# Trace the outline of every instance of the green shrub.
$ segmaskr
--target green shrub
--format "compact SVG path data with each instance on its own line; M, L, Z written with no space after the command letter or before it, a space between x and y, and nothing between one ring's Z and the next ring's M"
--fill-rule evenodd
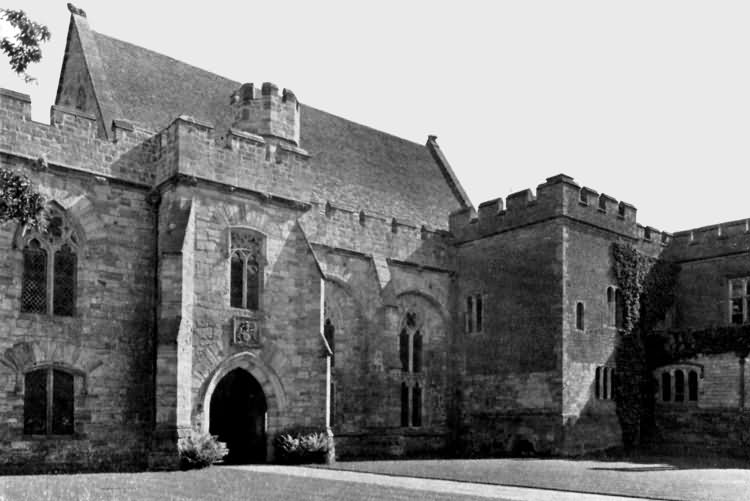
M281 463L286 464L319 463L325 463L328 459L329 453L333 451L333 438L328 436L325 431L321 431L305 429L296 429L283 432L276 436L274 443L276 460Z
M193 431L189 436L180 440L179 444L180 464L182 469L192 469L203 468L220 461L227 455L228 451L225 443L218 441L216 436L213 436L207 433L201 433Z

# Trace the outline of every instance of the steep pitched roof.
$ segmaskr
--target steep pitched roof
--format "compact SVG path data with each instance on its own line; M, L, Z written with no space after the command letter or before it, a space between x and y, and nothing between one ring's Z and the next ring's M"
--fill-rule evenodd
M300 146L311 154L312 169L315 174L314 197L320 202L327 200L336 205L437 228L446 228L448 213L471 204L441 153L437 154L434 141L425 146L358 124L302 104ZM155 131L162 129L179 115L186 114L213 124L218 132L228 129L234 119L229 97L241 84L160 54L92 31L84 18L74 15L70 27L77 26L82 47L95 88L103 122L106 129L113 119L121 118Z

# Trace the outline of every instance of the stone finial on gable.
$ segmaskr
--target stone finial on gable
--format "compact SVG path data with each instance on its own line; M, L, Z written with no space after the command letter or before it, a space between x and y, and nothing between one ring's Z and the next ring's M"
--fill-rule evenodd
M80 16L85 18L87 17L86 12L82 9L77 7L71 3L67 3L67 7L71 14Z

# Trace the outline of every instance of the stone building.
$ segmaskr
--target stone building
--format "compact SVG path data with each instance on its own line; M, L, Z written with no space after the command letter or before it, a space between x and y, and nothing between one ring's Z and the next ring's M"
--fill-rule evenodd
M167 57L92 31L83 12L73 9L51 125L31 121L29 96L0 89L0 166L27 174L48 201L50 226L44 234L8 222L0 227L0 386L0 462L7 467L70 465L89 468L123 465L166 467L175 465L178 439L194 429L213 433L229 444L232 461L271 460L273 436L291 427L331 428L339 456L469 453L492 454L529 451L571 454L621 445L621 436L613 399L618 294L612 271L611 242L630 242L650 256L668 256L681 263L677 322L687 327L748 322L749 233L746 221L670 235L637 224L635 207L578 185L561 174L530 190L481 204L476 212L433 137L419 145L304 105L289 89L234 82ZM700 414L731 417L745 408L744 357L721 355L662 368L674 381L682 370L688 389L682 402L661 401L664 443L702 435Z

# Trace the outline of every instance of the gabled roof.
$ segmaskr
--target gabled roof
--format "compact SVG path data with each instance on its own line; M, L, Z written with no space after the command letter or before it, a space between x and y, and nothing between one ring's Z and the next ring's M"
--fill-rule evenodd
M329 201L332 205L437 228L447 228L448 213L471 204L441 153L437 155L434 140L422 145L387 134L305 105L301 105L301 146L311 154L311 166L315 176L314 197L316 202ZM109 129L113 119L125 119L145 128L158 131L167 126L179 115L189 115L201 121L212 123L218 133L228 129L234 119L229 97L241 84L152 51L91 31L86 19L72 14L71 29L77 29L105 129Z

